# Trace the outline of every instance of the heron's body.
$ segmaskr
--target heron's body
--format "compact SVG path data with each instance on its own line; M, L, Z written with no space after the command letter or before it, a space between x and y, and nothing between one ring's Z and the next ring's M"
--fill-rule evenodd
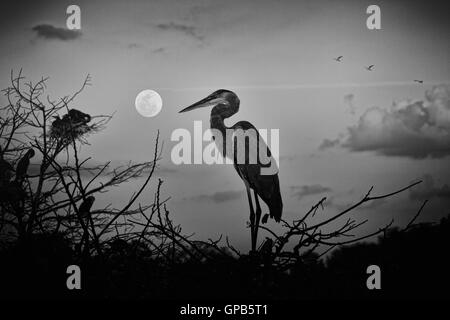
M0 186L9 183L10 180L12 176L14 170L11 164L3 158L3 156L1 153L1 147L0 150Z
M88 216L89 216L91 208L95 200L95 197L93 196L89 196L82 202L78 209L78 214L79 212L80 217L84 218Z
M35 152L31 147L19 161L16 168L16 181L21 182L26 175L30 163L30 159L35 155Z
M90 115L80 111L76 109L70 109L67 114L63 116L63 120L67 120L66 119L70 121L74 124L85 124L91 121L91 117Z
M273 167L276 163L269 149L260 136L257 129L249 122L245 121L241 121L230 127L225 126L224 120L230 117L238 112L240 103L239 98L233 92L226 90L218 90L206 98L180 112L189 111L200 107L213 106L211 113L210 121L211 129L214 129L221 133L223 139L215 139L218 149L223 155L233 159L234 167L246 186L250 209L250 222L252 229L252 249L255 250L257 234L261 212L258 196L267 204L270 213L270 217L279 222L281 218L283 205L280 190L279 180L277 171L272 175L262 174L261 170L265 167ZM245 141L245 162L239 161L237 143L230 144L228 139L237 139L232 135L227 134L236 132L240 129L253 136ZM260 147L267 149L263 151L271 160L266 164L262 164L260 156ZM251 189L254 194L256 209L256 216L253 210L253 204L251 198ZM234 145L233 154L228 154L227 145ZM256 163L252 163L250 159L257 159ZM253 141L257 143L249 143Z

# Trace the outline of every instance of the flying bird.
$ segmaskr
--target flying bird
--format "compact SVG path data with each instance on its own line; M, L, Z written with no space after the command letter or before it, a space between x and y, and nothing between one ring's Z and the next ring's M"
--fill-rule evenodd
M413 81L421 84L425 81L421 80L415 80Z
M270 215L276 222L280 222L281 218L283 205L280 190L278 174L264 175L260 173L262 169L276 163L271 154L269 149L260 136L256 128L249 122L245 121L241 121L228 128L224 123L224 120L239 112L240 100L234 92L225 89L221 89L214 92L205 98L180 111L180 113L194 110L199 108L212 107L210 122L211 129L215 129L222 134L221 144L218 139L214 139L215 143L222 155L232 157L235 170L243 181L246 188L250 211L250 221L252 252L256 251L257 236L261 214L261 209L258 196L268 205ZM245 163L236 160L242 156L237 154L236 142L231 155L226 151L227 139L236 139L227 135L230 130L235 134L239 130L254 136L247 141L256 141L256 143L250 144L245 143ZM261 164L259 156L259 148L265 149L271 161L267 164ZM256 153L258 161L252 165L248 159ZM254 210L251 191L253 192L256 210Z
M342 61L343 56L342 55L336 58L334 58L335 61L340 62Z
M371 66L366 67L366 70L371 71L373 70L374 65L369 65Z
M19 161L16 167L16 181L20 183L23 179L27 173L31 158L34 157L35 153L34 149L30 148L25 154Z

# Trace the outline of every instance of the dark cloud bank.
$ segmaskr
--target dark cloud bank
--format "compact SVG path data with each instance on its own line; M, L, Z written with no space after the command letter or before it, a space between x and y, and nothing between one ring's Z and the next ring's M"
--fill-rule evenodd
M212 194L205 194L192 197L190 200L206 202L209 202L220 203L237 199L241 198L245 193L244 191L237 191L232 190L228 191L216 192Z
M54 39L64 41L74 40L78 38L82 35L81 31L77 30L71 30L66 28L56 27L52 25L48 24L40 24L33 27L32 30L40 37L46 39Z
M157 28L164 31L174 31L182 33L188 36L196 39L200 41L201 41L205 38L199 34L194 26L184 25L186 24L180 24L172 22L168 23L161 23L157 25Z
M307 196L320 194L328 192L332 191L331 190L331 188L325 187L321 185L317 184L313 184L315 185L311 185L291 186L290 188L293 197L295 197L299 200Z
M411 200L416 200L421 201L428 200L433 198L437 198L450 200L450 187L447 183L441 186L436 186L435 182L432 176L427 174L423 176L422 181L416 188L412 188L409 195Z

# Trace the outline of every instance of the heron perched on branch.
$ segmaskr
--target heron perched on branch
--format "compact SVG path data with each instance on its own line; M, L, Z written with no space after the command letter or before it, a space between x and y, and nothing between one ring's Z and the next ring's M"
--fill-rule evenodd
M4 185L8 184L12 176L14 170L12 166L9 162L4 159L2 149L0 146L0 187Z
M84 255L88 255L89 253L89 235L87 231L87 227L85 224L86 221L88 224L90 219L92 221L90 214L91 216L91 209L93 204L95 200L95 196L87 196L83 201L78 208L78 213L81 225L83 226L83 232L81 240L77 246L77 251L78 251ZM82 252L82 248L84 242L84 249ZM92 227L94 227L93 224Z
M267 204L270 213L270 217L279 222L281 218L283 205L280 190L278 173L264 175L261 171L265 168L276 165L275 159L271 156L271 152L263 140L254 126L249 122L245 121L241 121L230 127L225 126L224 120L237 113L239 109L240 101L237 95L231 91L222 89L214 92L205 98L179 112L185 112L204 107L212 107L210 122L211 129L214 129L222 134L222 139L214 139L219 150L223 155L233 159L234 167L245 185L250 209L250 222L252 251L256 252L257 237L261 214L261 209L258 196ZM236 159L240 156L237 153L238 149L235 144L231 154L226 154L227 139L230 139L227 133L228 129L234 132L241 130L257 136L252 140L257 142L256 145L245 142L245 162L241 163ZM260 150L266 153L270 158L269 164L262 164L260 156ZM256 153L256 163L247 160ZM254 208L251 194L253 190L256 212Z
M25 154L19 161L16 168L16 181L20 183L26 175L27 173L31 158L34 157L35 153L34 149L30 148Z
M68 114L64 115L62 120L65 121L65 120L69 121L69 120L74 124L86 124L91 121L91 116L76 109L70 109L68 112Z
M95 197L93 196L88 196L81 204L78 209L79 215L82 218L88 217L90 215L90 211L93 204L95 200Z

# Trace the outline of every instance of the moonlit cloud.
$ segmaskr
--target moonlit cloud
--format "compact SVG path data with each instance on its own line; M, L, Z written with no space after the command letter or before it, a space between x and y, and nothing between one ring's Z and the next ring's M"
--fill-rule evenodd
M433 157L438 158L450 155L450 85L440 85L434 87L426 92L424 101L410 101L406 100L394 103L390 108L371 107L362 114L357 124L348 128L348 135L346 139L330 140L326 138L318 149L322 150L339 145L354 152L367 151L373 151L384 156L399 156L417 158Z

